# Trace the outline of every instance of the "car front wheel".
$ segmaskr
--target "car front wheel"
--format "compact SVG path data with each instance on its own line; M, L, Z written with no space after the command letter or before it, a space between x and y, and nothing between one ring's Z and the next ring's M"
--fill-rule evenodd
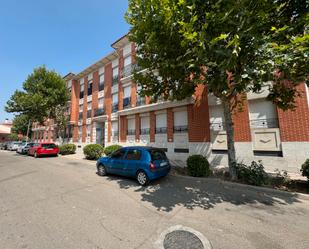
M147 175L144 171L139 171L137 174L137 179L138 183L142 186L146 186L149 182L149 179Z
M34 154L35 159L36 158L38 158L38 155L36 151Z
M106 169L104 165L100 164L100 166L99 164L97 168L98 172L98 175L101 176L106 176L107 174Z

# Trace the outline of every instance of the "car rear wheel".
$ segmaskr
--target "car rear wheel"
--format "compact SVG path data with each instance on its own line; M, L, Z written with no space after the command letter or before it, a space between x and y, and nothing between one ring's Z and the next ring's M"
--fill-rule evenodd
M34 154L35 159L36 158L38 158L39 157L36 151Z
M98 175L101 176L106 176L107 174L106 169L104 165L100 164L100 166L99 164L97 168L98 172Z
M139 171L137 174L137 179L138 183L142 186L146 186L149 182L149 179L147 175L144 171Z

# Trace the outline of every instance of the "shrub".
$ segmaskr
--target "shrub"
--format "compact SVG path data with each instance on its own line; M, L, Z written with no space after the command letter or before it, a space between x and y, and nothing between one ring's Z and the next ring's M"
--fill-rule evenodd
M108 156L119 149L123 147L119 145L111 145L109 146L108 146L104 148L104 153L107 157Z
M201 155L192 155L187 158L187 163L188 173L190 176L197 177L203 177L208 176L211 174L210 167L209 163L207 159Z
M76 145L74 144L66 144L59 146L60 154L63 155L75 154L76 150Z
M301 170L303 176L307 177L307 178L309 182L309 159L307 159L303 164Z
M104 149L103 146L102 146L98 144L88 144L90 145L86 145L83 149L84 154L88 160L95 160L99 159L102 155Z
M256 162L252 161L251 165L249 166L242 163L237 163L236 166L237 173L238 179L242 181L243 182L253 185L260 186L266 183L267 179L267 175L264 169L264 167L261 161Z

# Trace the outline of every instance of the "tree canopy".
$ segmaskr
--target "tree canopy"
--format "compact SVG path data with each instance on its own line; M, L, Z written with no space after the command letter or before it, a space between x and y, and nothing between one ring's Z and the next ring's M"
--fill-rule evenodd
M67 93L66 84L62 77L54 71L50 71L43 66L38 68L34 69L33 73L29 75L23 84L23 91L16 90L7 103L5 108L7 112L16 113L24 115L30 117L32 121L37 122L43 123L47 118L56 118L57 109L61 106L65 106L69 98Z
M23 134L21 135L26 136L27 135L29 122L31 119L28 115L22 114L18 114L20 115L15 116L13 120L12 131L14 133L19 134ZM29 134L28 134L29 136L31 135ZM31 132L30 130L29 133Z
M142 85L142 94L152 96L155 100L163 95L167 99L182 99L193 94L198 84L205 84L209 92L213 94L221 100L223 104L228 141L228 153L230 170L235 162L235 152L233 138L233 124L231 114L234 109L241 101L239 97L249 91L259 93L263 86L269 87L268 99L284 110L295 108L295 98L298 94L295 85L301 82L308 82L309 64L309 27L308 0L227 0L223 1L187 0L129 0L129 8L125 18L131 26L130 39L137 44L137 63L143 69L148 69L141 72L135 72L134 77L138 84Z

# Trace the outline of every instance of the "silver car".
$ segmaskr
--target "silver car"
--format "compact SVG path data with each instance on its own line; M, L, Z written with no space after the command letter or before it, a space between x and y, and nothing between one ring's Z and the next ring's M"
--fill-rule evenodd
M13 151L17 151L17 150L22 143L23 142L14 141L16 142L11 142L8 147L8 150Z

